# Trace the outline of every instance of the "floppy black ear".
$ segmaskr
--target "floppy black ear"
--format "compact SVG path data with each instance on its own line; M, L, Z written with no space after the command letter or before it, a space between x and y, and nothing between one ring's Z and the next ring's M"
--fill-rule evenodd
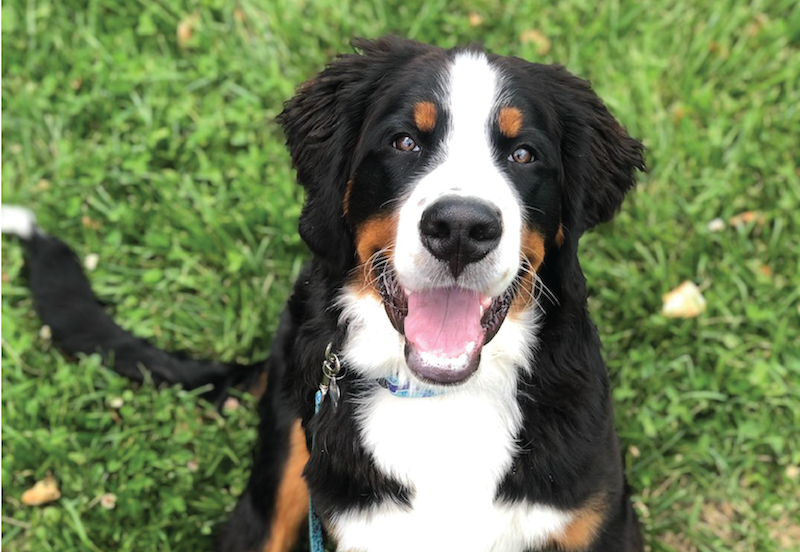
M642 143L628 135L627 131L618 123L592 89L589 83L570 74L562 66L552 66L556 73L558 94L556 98L562 125L562 154L565 176L565 203L561 218L568 230L580 233L612 218L621 205L625 194L635 183L635 170L645 171Z
M299 87L295 96L286 103L277 121L282 125L299 183L305 187L306 197L299 223L300 235L317 257L326 261L335 272L342 273L351 268L354 258L353 239L344 217L343 204L347 182L354 168L352 158L370 101L380 79L393 69L401 66L409 59L427 47L419 43L394 37L385 37L375 40L356 39L351 43L360 53L339 56L314 78Z

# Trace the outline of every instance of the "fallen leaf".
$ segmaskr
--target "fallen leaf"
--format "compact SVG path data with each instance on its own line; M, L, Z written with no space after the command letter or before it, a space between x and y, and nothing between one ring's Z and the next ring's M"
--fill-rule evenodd
M743 226L752 223L759 225L764 224L764 217L762 213L758 211L746 211L732 216L729 220L729 225L734 227Z
M724 221L720 218L716 218L708 223L707 228L709 232L719 232L725 229L725 225Z
M797 479L800 474L800 467L791 465L787 467L785 471L785 476L789 479L793 481Z
M39 331L39 336L42 341L50 341L52 338L52 331L50 326L45 324L46 325L42 325Z
M770 537L777 541L780 550L789 550L796 549L797 542L800 542L800 524L788 514L784 513L779 519L766 522L769 529Z
M469 25L474 28L479 26L483 23L483 18L478 13L474 12L470 12L468 19Z
M747 33L751 38L755 38L759 34L763 27L765 27L769 21L768 15L761 13L757 13L753 18L753 19L747 27Z
M672 109L673 124L678 124L687 114L687 110L684 106L680 105L675 105Z
M706 302L698 287L692 281L686 281L677 287L663 296L662 315L671 318L691 318L699 316L706 309Z
M90 229L95 230L99 230L102 226L101 222L96 221L85 215L81 218L81 222L84 227Z
M109 510L115 508L117 499L116 495L109 493L105 493L100 500L100 505L104 508Z
M61 494L56 481L50 475L41 480L36 482L34 486L23 493L20 501L27 506L36 506L46 504L54 501L60 498Z
M93 271L97 268L99 260L99 255L95 253L89 253L84 259L84 266L87 271Z
M234 397L228 397L224 402L223 408L226 410L235 410L239 408L240 404L238 400Z
M535 45L537 55L546 55L550 50L551 46L551 42L541 31L534 29L530 29L522 32L520 36L521 43L531 43Z
M184 48L188 46L194 34L194 31L198 21L198 15L194 14L185 18L178 23L176 31L177 42L180 47Z

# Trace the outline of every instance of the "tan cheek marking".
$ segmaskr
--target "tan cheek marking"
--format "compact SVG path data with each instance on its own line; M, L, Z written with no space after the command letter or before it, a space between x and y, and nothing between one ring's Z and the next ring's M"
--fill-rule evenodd
M584 507L574 512L574 518L559 536L552 538L553 544L560 550L573 551L577 552L589 549L594 542L601 526L604 520L604 506L601 499L591 499Z
M416 126L420 131L429 132L435 128L437 117L437 111L436 107L432 102L426 101L422 101L415 104L414 109L414 118Z
M359 263L363 264L370 260L373 254L391 245L395 242L395 237L397 229L397 216L393 214L391 215L381 216L368 220L360 225L356 230L356 250Z
M559 249L563 244L565 238L564 233L564 229L562 224L560 224L556 235L554 239L554 240L556 244Z
M291 430L289 455L286 462L278 490L274 516L271 527L270 538L262 548L262 552L289 552L297 540L298 533L308 514L308 490L302 475L303 470L309 458L304 431L298 418Z
M500 109L498 117L498 124L500 132L506 137L511 138L516 138L520 133L523 119L521 111L517 108L513 107L504 107Z
M510 310L510 314L518 314L530 305L532 295L534 287L534 281L533 274L537 271L543 260L545 252L544 243L544 237L536 231L525 229L523 233L521 247L521 252L527 260L528 269L523 273L519 288L515 296Z

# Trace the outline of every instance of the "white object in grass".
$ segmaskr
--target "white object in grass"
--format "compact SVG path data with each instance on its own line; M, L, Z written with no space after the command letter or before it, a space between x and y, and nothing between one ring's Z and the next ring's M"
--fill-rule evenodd
M677 287L663 296L662 315L671 318L691 318L699 316L706 309L706 302L699 288L692 281L686 281Z

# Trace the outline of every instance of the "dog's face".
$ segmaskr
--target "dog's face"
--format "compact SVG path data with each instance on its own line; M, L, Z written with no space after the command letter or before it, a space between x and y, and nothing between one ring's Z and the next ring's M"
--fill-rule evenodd
M510 312L532 310L538 270L551 251L566 246L574 257L578 237L584 230L612 217L632 183L634 169L643 167L641 144L628 136L586 84L559 67L535 65L516 58L492 56L476 50L445 50L391 37L372 42L358 42L364 54L341 57L316 78L302 87L281 116L300 182L307 188L307 200L301 220L301 233L315 254L335 273L344 273L381 300L387 318L403 340L405 364L419 380L440 384L462 383L479 367L482 348L495 337Z

